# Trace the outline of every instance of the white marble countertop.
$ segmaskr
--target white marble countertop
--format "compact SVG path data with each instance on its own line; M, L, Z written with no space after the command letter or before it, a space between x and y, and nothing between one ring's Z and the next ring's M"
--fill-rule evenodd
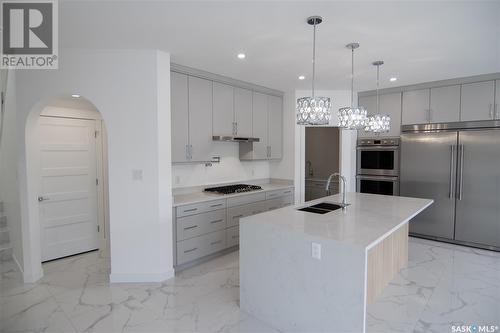
M291 206L247 217L241 219L239 223L264 223L291 232L300 233L323 239L332 240L369 249L433 203L433 200L404 197L356 193L347 193L347 203L350 204L345 211L339 209L323 215L307 212L299 211L295 208L308 206L321 202L333 202L338 203L343 200L339 194L311 201L303 205Z
M199 191L191 193L182 194L174 195L173 207L184 205L197 203L229 198L248 195L282 189L293 188L293 185L276 183L268 183L266 184L256 184L262 187L262 190L224 195L222 194L218 194L210 193Z

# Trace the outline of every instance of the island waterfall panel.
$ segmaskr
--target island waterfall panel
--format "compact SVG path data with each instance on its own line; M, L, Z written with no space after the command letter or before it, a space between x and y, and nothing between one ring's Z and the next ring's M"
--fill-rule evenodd
M373 303L392 279L401 269L407 265L408 259L408 231L409 233L408 222L382 241L368 250L367 263L367 300L368 304Z

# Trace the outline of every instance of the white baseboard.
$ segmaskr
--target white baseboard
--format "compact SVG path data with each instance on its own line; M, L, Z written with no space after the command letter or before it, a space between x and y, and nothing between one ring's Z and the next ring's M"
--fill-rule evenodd
M23 272L23 279L24 283L34 283L40 280L43 276L43 271L40 264L40 270L33 274L28 274L25 272Z
M173 269L163 273L145 274L115 274L111 273L109 277L111 283L133 283L162 282L171 278L175 276L175 273Z

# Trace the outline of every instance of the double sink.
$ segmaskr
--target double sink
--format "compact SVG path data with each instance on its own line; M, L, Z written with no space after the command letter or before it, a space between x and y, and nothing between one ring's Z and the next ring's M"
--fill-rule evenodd
M335 203L327 202L323 202L309 206L298 208L297 210L311 213L320 214L325 214L339 209L343 209L348 205L346 204Z

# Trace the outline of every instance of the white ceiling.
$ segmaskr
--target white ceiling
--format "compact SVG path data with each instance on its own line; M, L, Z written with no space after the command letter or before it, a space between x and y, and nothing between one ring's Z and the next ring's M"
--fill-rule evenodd
M376 70L370 63L375 60L384 60L386 64L381 67L381 87L389 87L500 71L500 1L344 1L317 2L311 1L182 1L84 1L62 0L60 4L60 46L76 48L155 48L170 52L173 62L281 90L310 88L311 65L312 29L304 20L311 15L322 15L325 21L317 28L317 89L350 89L350 52L343 46L354 40L362 45L356 52L356 90L374 90ZM235 57L240 51L248 56L243 62ZM307 75L304 81L296 80L299 74ZM395 75L399 80L393 83L388 79Z

